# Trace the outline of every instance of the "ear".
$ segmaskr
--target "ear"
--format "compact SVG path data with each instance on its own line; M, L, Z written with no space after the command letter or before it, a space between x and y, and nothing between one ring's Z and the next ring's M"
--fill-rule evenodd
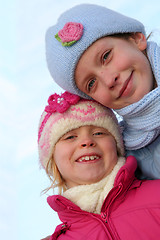
M135 43L139 49L139 50L144 51L147 47L147 41L145 35L143 33L137 32L139 33L134 33L131 37L131 38Z

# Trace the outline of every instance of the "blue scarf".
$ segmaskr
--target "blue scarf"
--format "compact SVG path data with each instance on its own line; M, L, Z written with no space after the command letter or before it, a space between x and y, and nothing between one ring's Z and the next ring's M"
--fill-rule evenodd
M139 101L135 103L123 108L116 111L119 115L123 117L124 123L124 129L123 136L126 149L130 150L134 150L139 149L147 145L153 141L160 133L160 47L154 42L148 42L147 49L147 53L151 66L154 75L157 83L158 87L147 94Z

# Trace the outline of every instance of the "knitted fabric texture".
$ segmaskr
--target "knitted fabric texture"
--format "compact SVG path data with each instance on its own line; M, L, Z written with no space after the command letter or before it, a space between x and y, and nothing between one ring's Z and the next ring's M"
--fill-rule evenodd
M124 133L123 131L125 147L129 150L139 149L147 145L153 141L160 133L160 65L160 47L156 43L152 42L148 42L147 50L147 54L152 68L153 73L155 77L158 87L147 94L139 101L126 107L119 110L115 110L118 114L122 116L124 120Z
M119 170L125 163L125 158L123 157L119 157L117 163L114 167L112 171L112 172L99 182L87 185L81 185L73 187L67 190L63 193L63 196L67 198L74 203L79 206L82 210L94 213L100 214L102 205L106 197L112 188L113 188L115 179L117 174Z
M119 127L117 119L114 113L109 109L105 107L94 101L88 100L83 99L73 94L66 92L58 96L57 94L51 95L48 100L49 105L45 109L41 117L39 126L38 141L39 154L40 162L45 169L49 160L52 156L54 147L57 141L66 133L74 129L87 125L91 125L95 126L102 127L108 130L112 135L114 137L117 144L117 149L120 156L124 156L124 149L121 131Z
M55 37L58 41L62 43L62 46L70 46L72 45L80 39L83 33L83 25L79 23L77 23L69 22L64 25L63 29L60 30L55 36Z
M143 24L136 20L123 15L119 13L104 7L96 5L90 4L82 4L74 7L63 13L59 18L56 24L48 29L46 36L46 57L48 68L55 82L62 88L72 93L77 94L82 97L89 99L89 97L85 94L80 91L75 84L74 76L77 63L81 56L88 47L97 40L103 37L119 33L142 32L145 36L145 30ZM65 24L70 23L70 22L75 23L82 24L83 28L83 32L78 41L70 46L63 46L55 37L60 31L64 29Z

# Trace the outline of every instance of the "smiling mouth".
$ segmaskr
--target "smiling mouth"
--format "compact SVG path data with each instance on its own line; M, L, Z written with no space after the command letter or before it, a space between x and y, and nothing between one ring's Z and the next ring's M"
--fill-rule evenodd
M127 90L126 92L127 89L133 74L133 70L130 75L126 81L125 82L123 86L120 91L118 98L119 98L124 95L125 95L125 91L127 96Z
M100 159L100 156L94 155L90 156L85 156L81 157L77 160L75 161L78 162L92 162L96 161Z

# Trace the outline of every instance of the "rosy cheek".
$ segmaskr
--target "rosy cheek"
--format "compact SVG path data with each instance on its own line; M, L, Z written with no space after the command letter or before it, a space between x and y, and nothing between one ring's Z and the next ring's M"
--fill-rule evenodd
M101 103L102 105L107 106L108 106L112 103L111 98L109 93L106 93L102 94L98 95L100 96L97 95L95 100Z

